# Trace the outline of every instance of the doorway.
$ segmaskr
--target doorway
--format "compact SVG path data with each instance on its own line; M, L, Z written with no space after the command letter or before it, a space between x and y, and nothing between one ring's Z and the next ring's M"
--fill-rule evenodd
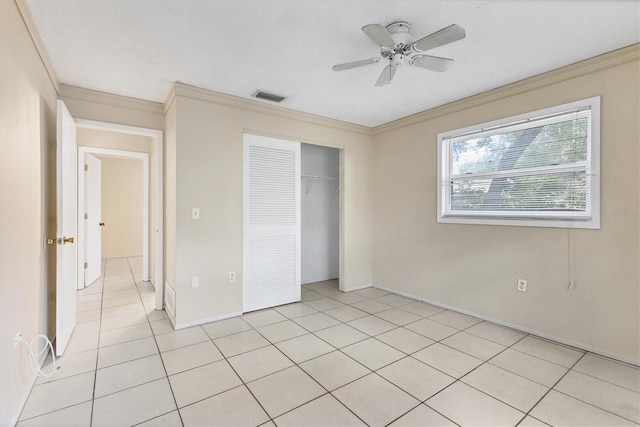
M339 228L340 150L334 148L302 143L301 148L301 241L302 245L301 266L302 285L306 284L339 279Z
M84 169L84 154L88 153L104 157L136 159L143 162L143 176L145 180L143 187L143 219L147 221L143 226L143 259L144 257L142 276L143 281L151 281L155 289L155 310L162 310L164 299L164 274L163 219L163 132L159 130L79 119L75 119L77 128L120 134L136 135L150 138L149 153L136 152L124 150L119 150L96 147L79 147L78 166L79 171ZM84 274L85 232L84 227L78 227L78 289L84 288ZM84 185L84 174L78 174L78 218L84 219L85 196Z
M142 256L142 281L150 281L150 226L149 205L150 199L149 154L145 153L83 146L78 146L79 170L84 173L79 174L78 185L78 242L79 269L78 274L78 289L88 286L101 275L99 269L103 258ZM96 195L101 193L101 200L94 200ZM155 264L156 260L151 260L151 266Z

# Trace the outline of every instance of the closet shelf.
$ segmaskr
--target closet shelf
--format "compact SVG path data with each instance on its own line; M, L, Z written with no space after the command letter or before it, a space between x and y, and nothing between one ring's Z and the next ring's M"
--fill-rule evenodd
M301 175L301 178L313 180L335 180L339 179L338 177L322 176L321 176Z

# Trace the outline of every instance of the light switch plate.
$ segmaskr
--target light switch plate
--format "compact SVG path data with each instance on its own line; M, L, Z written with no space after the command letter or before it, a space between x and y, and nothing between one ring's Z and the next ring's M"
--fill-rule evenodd
M200 212L199 208L192 208L192 219L196 220L200 218Z

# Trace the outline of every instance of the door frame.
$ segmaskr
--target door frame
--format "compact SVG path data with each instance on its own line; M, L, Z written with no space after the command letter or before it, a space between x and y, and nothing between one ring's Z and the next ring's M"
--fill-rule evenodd
M149 206L149 184L145 186L146 200L145 206L147 210L145 215L146 227L143 227L147 234L146 242L150 242L148 225L149 211L154 215L155 222L154 269L155 310L163 310L164 294L164 216L163 180L164 174L163 151L163 131L159 130L90 120L82 119L75 119L78 128L82 128L144 136L150 137L154 146L153 154L127 151L96 148L82 146L82 153L86 152L102 154L108 152L126 153L130 156L134 154L147 156L147 161L144 176L148 184L150 180L149 173L149 160L154 166L156 178L154 182L155 186L154 194L155 198L154 206ZM80 174L82 181L82 189L78 189L79 205L84 207L84 176ZM143 267L143 280L149 281L148 261ZM81 246L84 251L84 230L82 230ZM83 261L78 267L84 269L84 254ZM85 212L77 213L83 217ZM82 204L79 203L82 197Z
M83 152L83 147L78 145L78 163L77 167L78 173L78 212L77 216L78 226L78 246L82 249L81 254L79 249L77 285L77 290L86 287L88 283L93 283L87 281L87 270L86 263L90 261L87 257L87 252L88 230L89 230L87 217L90 191L87 177L96 171L89 172L94 165L98 168L100 186L102 182L101 165L103 161L92 153ZM99 274L94 281L99 279L102 275L102 255L98 261ZM96 163L89 159L89 155L94 158ZM101 237L101 227L97 227ZM102 214L101 203L100 199L100 215ZM101 188L97 190L101 197ZM103 218L97 218L101 223ZM85 266L81 267L84 260ZM83 170L83 162L86 168ZM95 222L96 218L92 217ZM101 255L101 247L99 252ZM89 170L86 169L88 165Z
M83 174L85 159L85 154L90 154L101 157L118 158L122 159L141 160L143 165L143 187L142 208L143 224L142 229L143 266L142 281L149 281L149 248L150 244L149 225L150 184L149 171L149 154L147 153L83 146L78 145L78 221L84 221L84 216L86 201L86 192L85 175ZM78 289L85 288L84 275L84 269L86 242L85 227L78 227Z

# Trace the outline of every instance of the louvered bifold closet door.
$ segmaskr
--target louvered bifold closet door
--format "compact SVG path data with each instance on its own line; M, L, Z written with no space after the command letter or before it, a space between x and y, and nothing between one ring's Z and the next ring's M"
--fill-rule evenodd
M244 195L243 218L244 235L243 250L243 311L247 312L297 301L301 299L301 280L300 267L301 263L300 224L300 143L255 135L244 134Z

